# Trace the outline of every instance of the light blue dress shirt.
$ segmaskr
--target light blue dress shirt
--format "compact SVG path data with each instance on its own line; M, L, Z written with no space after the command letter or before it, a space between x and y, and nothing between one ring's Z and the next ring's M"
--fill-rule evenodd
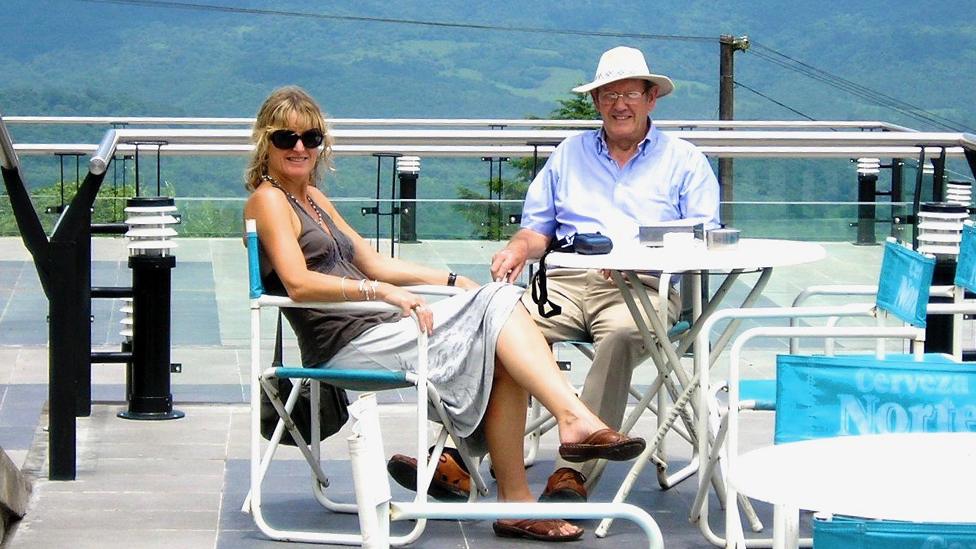
M555 150L529 187L523 207L521 226L550 237L563 238L573 234L599 232L610 237L614 243L638 242L638 227L652 223L684 219L700 219L707 229L719 226L719 186L707 158L690 143L664 134L651 123L647 134L638 147L637 153L622 167L611 157L601 129L587 131L565 139Z

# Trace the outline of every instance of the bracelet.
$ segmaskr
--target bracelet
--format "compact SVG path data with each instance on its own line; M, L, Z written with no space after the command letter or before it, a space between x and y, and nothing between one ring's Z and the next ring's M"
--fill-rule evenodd
M377 296L377 290L379 285L378 281L374 279L370 282L369 286L372 292L372 299L375 300Z
M340 289L342 297L344 301L348 301L348 298L345 291L344 286L344 280L348 278L347 276L343 276L340 280Z
M358 289L360 293L365 301L369 301L369 296L368 291L366 288L367 279L361 279L359 282Z
M450 272L447 279L447 286L455 286L457 277L458 276L455 272Z

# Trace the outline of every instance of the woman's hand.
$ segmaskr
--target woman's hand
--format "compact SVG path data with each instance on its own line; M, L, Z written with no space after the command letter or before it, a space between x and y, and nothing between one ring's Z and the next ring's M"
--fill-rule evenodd
M420 327L426 334L431 335L433 330L433 314L423 297L417 295L397 286L385 283L380 283L377 292L379 298L383 301L389 304L400 308L404 317L408 317L412 313L416 313Z

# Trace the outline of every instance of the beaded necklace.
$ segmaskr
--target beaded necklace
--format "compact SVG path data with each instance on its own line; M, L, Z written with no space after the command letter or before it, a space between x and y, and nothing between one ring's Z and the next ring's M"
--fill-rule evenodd
M336 243L336 247L340 257L344 259L341 247L335 237L331 233L331 229L328 229L324 217L324 213L312 199L310 195L306 192L306 199L311 206L316 216L319 225ZM268 182L273 186L282 191L291 200L301 207L300 201L291 193L286 189L273 177L267 174L261 175L261 180Z

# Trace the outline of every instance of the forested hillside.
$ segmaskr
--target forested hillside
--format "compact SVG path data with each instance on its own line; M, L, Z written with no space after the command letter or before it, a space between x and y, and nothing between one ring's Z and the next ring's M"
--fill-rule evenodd
M181 0L5 0L0 17L0 114L14 115L252 116L261 100L274 87L291 82L308 88L335 117L547 117L572 86L589 79L602 50L623 43L641 48L654 71L671 75L678 91L658 104L656 119L717 118L719 34L749 35L753 47L735 55L737 119L879 119L922 129L970 131L975 127L976 33L973 3L965 0L926 3L892 0L785 2L778 0L709 0L612 3L577 0L546 2L357 1L325 2L202 0L189 5ZM756 167L745 161L737 167L737 198L851 200L854 188L829 163L816 166L788 162ZM226 161L165 174L178 191L192 185L193 194L240 194L238 162ZM475 162L459 168L433 166L420 192L429 196L452 196L457 185L481 176L486 167ZM16 141L97 141L104 128L31 128L11 127ZM334 181L351 196L372 167L366 163L349 161ZM39 167L34 185L51 184L54 167Z

